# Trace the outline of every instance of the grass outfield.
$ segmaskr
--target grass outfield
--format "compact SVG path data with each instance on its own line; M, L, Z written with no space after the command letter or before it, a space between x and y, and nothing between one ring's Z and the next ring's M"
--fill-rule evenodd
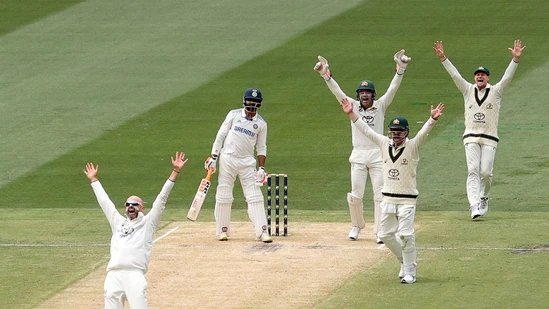
M92 25L93 6L106 11L106 1L65 1L52 4L43 0L30 14L15 1L5 2L9 10L0 10L0 16L9 22L1 24L0 50L10 52L0 60L0 100L3 137L6 141L0 161L0 273L2 308L31 308L107 262L109 229L81 170L89 160L101 166L99 177L115 203L137 193L151 202L170 171L169 156L179 149L186 152L190 160L171 195L163 221L184 221L186 210L204 173L203 166L218 128L229 109L239 108L243 91L251 85L261 88L265 101L260 112L269 124L267 171L290 174L290 227L300 221L349 221L345 195L349 187L350 128L347 119L326 86L312 69L318 54L327 57L336 80L348 94L353 93L359 79L373 79L380 95L384 93L394 73L393 53L404 47L412 58L401 87L385 118L403 114L411 122L413 136L429 114L429 105L443 100L446 104L445 114L422 149L418 183L419 188L417 245L420 265L418 283L411 286L398 285L395 260L387 260L356 275L327 299L318 300L319 308L380 308L391 307L424 308L448 307L453 308L521 308L549 301L543 279L549 275L546 269L548 238L547 174L549 161L545 146L548 128L545 118L546 77L549 67L547 35L539 24L549 10L549 3L540 1L526 4L508 1L494 1L479 7L477 2L398 1L365 1L348 11L340 4L324 1L317 7L314 0L292 8L292 20L284 19L284 5L268 8L280 12L253 21L258 31L250 45L216 45L215 37L202 43L198 36L194 42L208 47L209 57L200 58L199 50L189 50L191 67L170 67L179 62L165 51L185 53L187 47L178 46L185 37L154 35L146 38L130 36L119 42L127 47L163 46L141 49L151 57L141 65L143 72L134 68L140 54L113 59L93 53L93 42L85 45L98 69L84 75L97 81L108 76L107 83L94 84L81 77L62 87L70 78L59 71L60 81L47 74L54 66L49 62L70 59L69 66L85 66L91 59L51 48L49 58L36 61L36 49L24 49L12 44L28 44L41 35L52 35L52 26L81 18L88 22L87 34L102 31L99 23ZM469 81L474 68L481 64L490 67L493 82L499 81L512 56L507 49L518 37L527 46L514 79L504 95L500 124L500 145L496 156L490 214L477 223L468 220L465 187L466 170L461 135L463 131L462 97L431 49L435 40L444 40L446 54ZM166 11L183 12L192 7L171 7L167 0L157 11L149 11L151 20L161 20ZM181 28L185 21L174 18L172 22L157 23L156 35ZM235 192L235 220L245 220L243 195L238 188ZM211 220L215 190L207 198L201 220ZM244 18L239 14L224 14L226 25L236 24ZM254 1L243 0L232 3L234 12L240 12ZM213 28L190 28L188 33L212 33ZM47 246L19 247L14 245L83 245L79 247ZM138 6L127 9L139 16L145 15ZM131 22L121 18L120 28L131 27ZM33 60L40 74L34 74L28 59ZM102 102L93 103L103 89ZM69 38L61 46L72 46ZM215 71L215 65L223 65L223 70ZM344 4L352 8L358 1Z

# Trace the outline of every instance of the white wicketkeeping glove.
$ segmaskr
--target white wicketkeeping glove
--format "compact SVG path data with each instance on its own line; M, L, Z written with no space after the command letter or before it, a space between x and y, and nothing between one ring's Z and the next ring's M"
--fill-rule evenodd
M205 161L204 168L205 166L205 170L210 170L208 169L213 168L213 171L215 174L216 168L217 155L212 154L212 156L207 158Z
M321 56L318 56L318 60L319 60L314 67L314 70L318 72L324 80L328 81L332 77L331 72L329 69L328 60Z
M399 75L405 74L404 73L408 64L411 60L411 58L405 55L405 51L406 50L402 49L401 50L394 54L394 60L396 63L396 70Z
M257 171L255 176L256 184L261 184L261 185L266 182L267 178L267 174L264 169L264 167L259 167L258 171Z

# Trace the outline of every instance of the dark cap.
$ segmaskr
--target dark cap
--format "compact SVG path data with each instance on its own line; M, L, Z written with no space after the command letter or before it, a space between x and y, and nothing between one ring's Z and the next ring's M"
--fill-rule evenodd
M480 66L475 69L474 74L475 76L478 72L482 72L489 76L490 76L490 72L488 68L483 66Z
M396 117L390 120L388 127L390 129L409 130L409 128L408 121L403 117Z

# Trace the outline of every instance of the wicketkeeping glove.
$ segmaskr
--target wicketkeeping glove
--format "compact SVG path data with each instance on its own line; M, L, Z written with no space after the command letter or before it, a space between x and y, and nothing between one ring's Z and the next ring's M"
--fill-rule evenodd
M204 168L205 166L205 170L210 170L208 169L213 168L213 171L215 174L216 168L217 155L213 155L212 153L212 156L207 158L205 161Z
M394 54L394 60L396 63L396 70L399 75L405 74L404 73L408 64L411 59L411 58L405 55L405 50L403 49Z
M329 69L328 60L321 56L318 56L318 60L319 60L314 67L314 70L318 72L324 80L329 81L332 75L330 70Z
M267 177L267 173L265 172L264 167L260 167L256 173L255 179L256 181L256 183L262 184L266 182Z

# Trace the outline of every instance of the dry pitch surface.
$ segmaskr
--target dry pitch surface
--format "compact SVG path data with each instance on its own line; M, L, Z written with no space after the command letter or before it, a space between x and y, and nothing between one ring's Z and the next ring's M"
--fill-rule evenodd
M290 237L273 237L275 242L268 244L255 241L251 222L232 222L231 235L228 242L217 241L214 234L215 222L175 222L157 232L157 240L154 247L147 277L149 283L148 294L150 308L287 308L313 308L356 273L372 267L378 260L392 256L387 248L374 242L371 226L366 226L357 242L346 239L350 224L334 223L295 223L289 226ZM36 308L103 308L103 281L105 277L105 267L103 266Z

